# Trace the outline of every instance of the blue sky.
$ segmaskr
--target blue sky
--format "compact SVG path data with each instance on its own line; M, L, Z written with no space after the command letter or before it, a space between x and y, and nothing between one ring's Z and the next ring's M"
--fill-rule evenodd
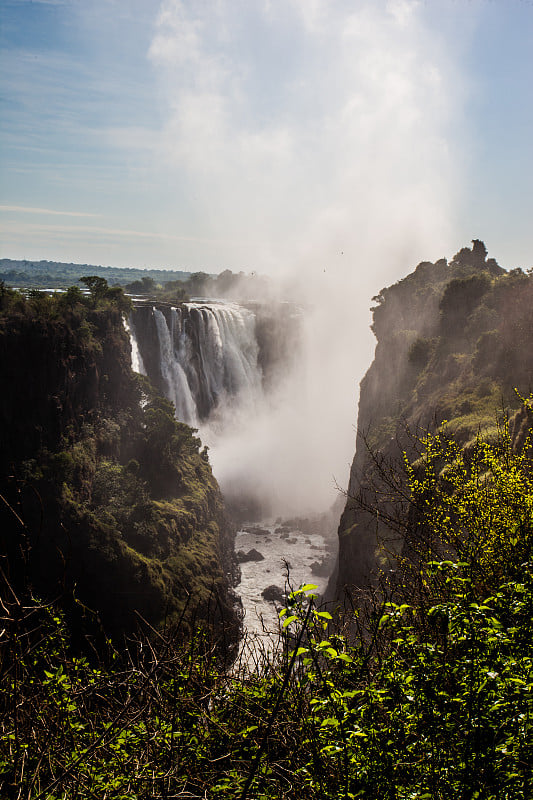
M274 274L328 274L361 282L371 291L402 275L419 260L450 256L476 236L485 240L490 253L506 267L532 267L533 45L533 4L524 0L389 0L193 0L0 0L1 26L0 256L5 257L217 271L227 268Z

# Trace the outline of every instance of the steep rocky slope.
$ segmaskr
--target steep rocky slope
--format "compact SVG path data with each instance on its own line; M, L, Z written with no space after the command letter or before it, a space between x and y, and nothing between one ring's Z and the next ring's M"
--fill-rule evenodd
M98 627L95 611L107 632L118 637L133 631L142 616L153 627L174 621L185 613L185 628L195 620L224 620L234 636L238 627L230 589L233 560L233 534L226 520L222 498L202 446L192 430L174 419L172 406L130 369L130 346L121 317L128 304L120 290L111 289L98 278L87 298L76 288L55 299L36 294L26 299L2 286L0 294L0 368L5 387L0 400L0 542L2 565L16 594L32 593L48 601L62 596L65 609L85 629Z
M377 339L374 361L361 382L358 421L358 444L351 471L347 500L339 528L339 565L330 583L330 594L341 596L346 588L366 586L381 566L389 566L406 545L393 520L403 513L401 480L403 451L412 460L418 456L417 441L419 434L443 428L467 449L480 430L489 437L497 432L498 418L511 418L511 429L518 442L530 422L513 416L521 404L519 394L527 397L533 387L533 276L520 270L505 271L488 255L483 242L474 239L472 248L462 248L449 263L444 259L419 264L413 273L374 297L373 330Z

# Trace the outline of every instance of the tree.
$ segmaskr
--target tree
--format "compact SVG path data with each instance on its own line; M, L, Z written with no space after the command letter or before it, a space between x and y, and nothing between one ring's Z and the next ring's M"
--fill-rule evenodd
M89 291L92 298L95 304L106 296L109 288L107 280L98 276L84 276L78 280L85 285Z
M84 276L78 280L85 284L89 291L92 301L93 307L96 307L106 300L120 311L126 313L131 309L131 301L124 294L123 289L119 286L109 287L107 280L98 276Z
M154 293L157 287L155 282L153 278L149 277L142 277L142 279L134 281L128 284L124 287L126 291L135 294L149 294Z

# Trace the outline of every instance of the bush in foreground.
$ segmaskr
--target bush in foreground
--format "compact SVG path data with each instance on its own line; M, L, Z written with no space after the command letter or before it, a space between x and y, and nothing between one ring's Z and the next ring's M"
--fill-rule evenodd
M411 502L412 552L419 546L417 558L398 566L399 583L378 593L368 612L354 610L350 637L336 629L329 613L316 607L311 583L293 592L281 616L280 649L261 658L254 672L235 663L230 671L220 665L215 644L207 627L183 644L179 627L138 638L125 654L109 649L93 659L73 654L62 616L36 602L22 606L4 578L1 647L1 794L8 798L128 798L326 798L527 800L533 791L533 635L532 482L528 440L518 454L505 427L496 442L477 441L466 455L442 434L424 441L425 455L416 468L405 467Z

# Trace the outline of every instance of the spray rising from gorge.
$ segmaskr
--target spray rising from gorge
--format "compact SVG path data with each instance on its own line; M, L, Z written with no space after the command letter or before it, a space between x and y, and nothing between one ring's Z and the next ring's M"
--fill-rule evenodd
M244 305L233 302L213 301L184 303L177 307L166 304L137 306L131 315L129 324L134 369L148 375L175 407L177 419L199 429L203 442L210 447L216 475L230 501L240 497L263 513L309 510L303 507L288 506L272 484L263 476L264 464L256 450L262 437L273 435L270 419L281 403L281 396L301 357L302 310L292 304ZM292 441L279 439L278 458L282 462ZM255 451L253 468L249 459L250 448Z
M224 264L269 275L280 286L278 297L302 306L299 353L266 389L263 376L252 414L241 413L235 394L218 402L215 417L197 418L202 438L209 446L214 473L227 493L259 494L283 515L321 511L336 501L336 485L346 488L355 442L358 382L372 356L373 340L369 331L371 298L423 258L437 258L453 248L452 220L457 204L456 130L462 119L462 98L457 92L455 53L443 47L439 35L427 27L426 16L419 5L393 1L382 6L363 0L357 3L268 3L249 8L247 20L268 33L266 63L235 57L242 44L249 55L248 26L228 12L230 3L182 4L163 2L148 54L158 82L164 122L156 142L156 159L173 187L193 186L179 224L202 222L202 236L178 243L181 263L215 272ZM279 23L283 16L295 58L279 63ZM161 210L163 223L177 220L171 204ZM166 259L175 262L177 245L174 241ZM261 108L261 123L254 122L258 104ZM280 66L273 81L271 64Z

